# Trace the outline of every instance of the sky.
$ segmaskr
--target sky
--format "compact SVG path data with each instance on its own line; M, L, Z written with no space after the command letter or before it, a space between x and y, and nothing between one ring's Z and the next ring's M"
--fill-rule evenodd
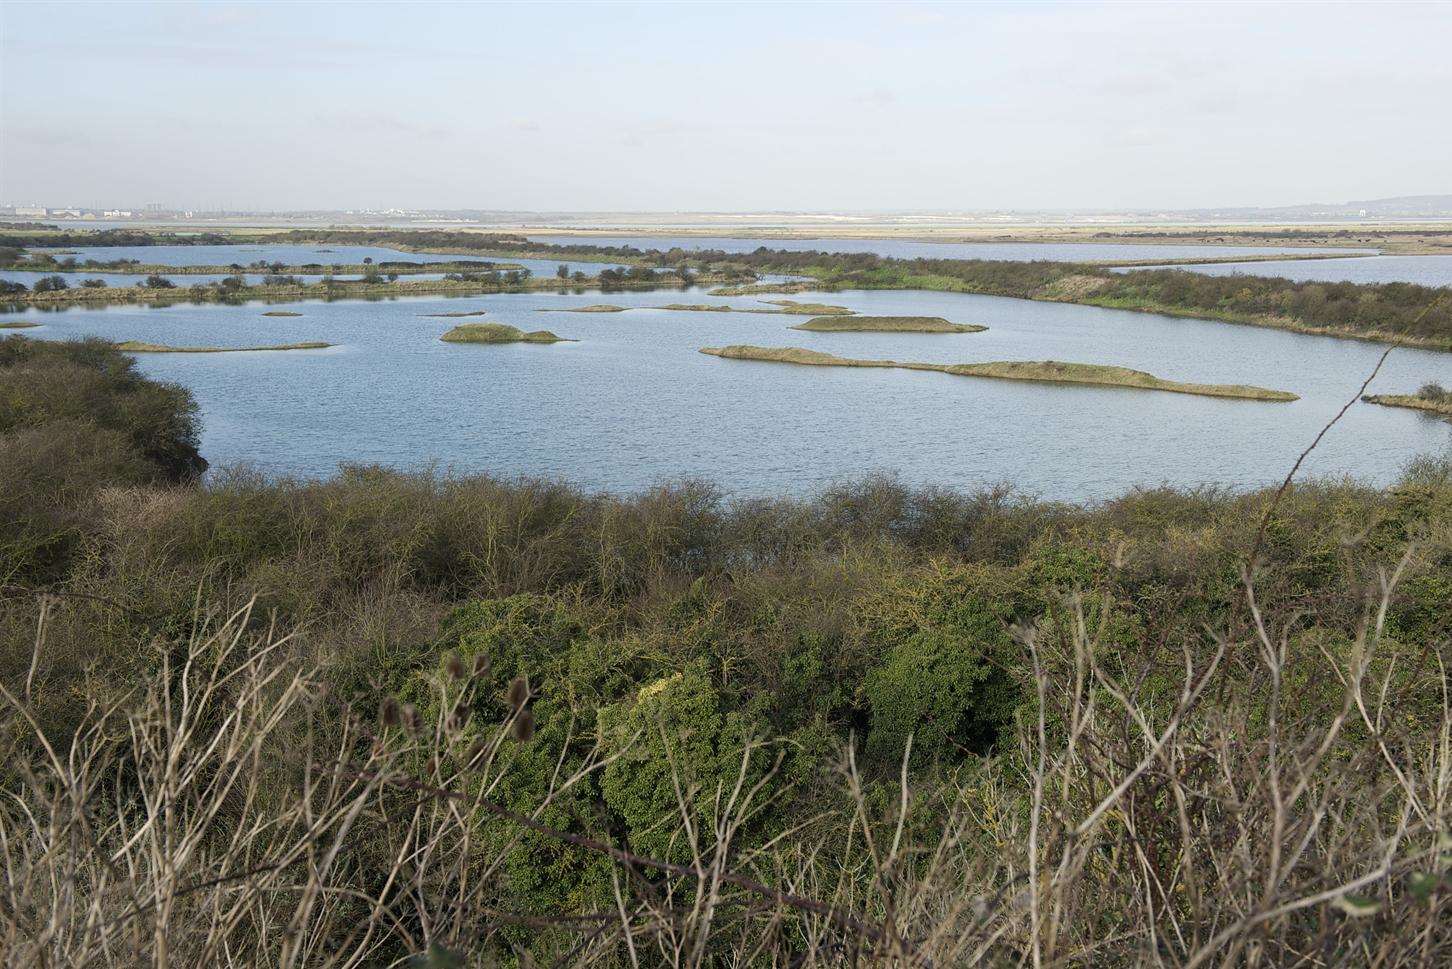
M0 1L0 201L125 207L151 203L202 209L478 208L548 211L863 211L1020 209L1163 209L1354 200L1452 191L1452 3L538 3L39 3Z

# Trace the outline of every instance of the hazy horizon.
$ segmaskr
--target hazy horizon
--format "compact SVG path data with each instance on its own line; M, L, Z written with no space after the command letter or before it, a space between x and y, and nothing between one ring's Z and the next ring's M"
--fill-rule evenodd
M1164 210L1296 205L1421 195L1443 191L1452 165L1452 130L1442 121L1452 80L1452 6L1445 4L1075 4L729 5L55 4L12 2L0 9L0 198L77 205L145 204L249 211L382 208L605 212L876 212Z

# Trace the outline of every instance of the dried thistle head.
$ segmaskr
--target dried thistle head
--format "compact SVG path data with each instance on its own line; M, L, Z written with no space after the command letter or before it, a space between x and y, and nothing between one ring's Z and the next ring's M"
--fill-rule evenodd
M475 678L483 676L489 669L490 663L487 655L480 653L475 656L473 662L473 674Z
M419 731L421 724L421 719L417 709L413 704L404 704L401 709L401 719L406 730L411 734L415 734Z
M529 697L529 690L526 678L521 674L513 679L508 689L507 698L510 705L517 710L523 707Z
M451 653L446 657L445 664L445 668L449 676L456 681L465 679L466 673L466 667L462 659L455 653Z
M472 712L467 703L461 698L453 708L447 721L448 729L455 732L463 729L467 724Z
M522 743L528 743L533 738L535 725L531 711L525 709L519 711L513 723L513 734L516 740Z
M386 728L396 727L401 723L400 706L396 698L390 696L385 698L381 704L379 718L381 725Z

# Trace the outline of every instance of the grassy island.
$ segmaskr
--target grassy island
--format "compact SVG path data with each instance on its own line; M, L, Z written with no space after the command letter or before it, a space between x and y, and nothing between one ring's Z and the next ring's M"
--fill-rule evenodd
M474 311L458 311L441 313L423 314L425 318L460 318L477 317L487 315L487 310L476 310Z
M856 312L845 307L828 304L812 303L799 303L787 300L781 301L765 301L779 308L767 309L755 307L739 307L726 304L669 304L650 308L671 311L692 312L742 313L772 315L847 316L852 316Z
M267 311L260 315L267 317L274 317L283 318L302 317L302 313L291 311Z
M736 296L770 294L792 294L812 291L820 288L820 284L814 279L781 283L756 283L732 285L717 287L708 291L708 295L717 296Z
M849 318L838 316L825 316L816 318L790 328L799 330L819 332L899 332L922 333L973 333L985 331L989 327L973 324L956 324L938 317L923 317L853 316Z
M1365 402L1386 406L1399 407L1418 410L1452 420L1452 392L1435 383L1427 383L1414 394L1393 395L1364 395L1361 399Z
M287 344L234 347L180 347L136 341L123 341L114 345L119 350L132 353L216 353L291 350L325 349L334 345L326 342L303 342Z
M555 309L545 308L538 311L542 312L600 313L615 313L624 311L628 308L610 304L592 304L587 306Z
M649 308L669 311L684 312L716 312L720 313L751 312L747 310L743 310L724 304L668 304Z
M42 324L26 321L14 321L10 322L0 322L0 329L18 329L33 328L41 326Z
M551 344L558 342L576 342L561 337L547 330L542 330L526 332L507 324L491 323L469 323L457 326L445 333L440 338L443 342L492 344L523 343Z
M858 360L801 348L769 348L746 345L733 345L720 348L704 348L699 352L730 359L786 363L799 365L905 369L940 372L960 376L1066 384L1110 386L1229 398L1284 402L1299 400L1296 394L1251 386L1188 383L1165 380L1144 372L1121 367L1053 361L1006 361L971 364L940 364L886 360Z
M779 307L775 312L779 312L792 315L825 316L844 316L855 315L855 311L842 306L812 302L804 303L791 300L764 300L765 303Z

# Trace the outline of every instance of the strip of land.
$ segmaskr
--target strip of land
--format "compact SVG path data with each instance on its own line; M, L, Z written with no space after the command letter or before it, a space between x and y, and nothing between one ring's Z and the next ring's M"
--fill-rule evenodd
M670 304L648 308L672 311L692 312L740 313L766 315L854 316L856 311L840 306L818 303L800 303L788 300L779 301L765 301L779 308L774 309L766 309L754 307L739 307L726 304Z
M1006 361L969 364L940 364L886 360L857 360L797 347L769 348L746 345L704 348L699 352L729 359L821 366L906 369L938 372L959 376L1065 384L1109 386L1228 398L1283 402L1299 400L1298 395L1254 386L1189 383L1165 380L1148 373L1121 367L1053 361Z
M18 329L33 328L41 326L42 324L26 321L15 321L11 322L0 322L0 329Z
M986 331L989 327L981 325L953 323L938 317L900 316L863 316L841 317L828 316L811 319L790 329L818 332L879 332L902 333L973 333Z
M1432 398L1420 395L1384 395L1363 395L1361 400L1368 403L1417 410L1452 420L1452 395L1440 398Z
M134 353L218 353L268 351L324 349L334 345L326 342L303 342L286 344L233 347L174 346L136 341L124 341L114 344L118 350Z
M98 261L52 260L31 258L0 267L15 271L72 274L100 273L134 275L292 275L406 275L444 273L490 273L523 272L525 267L515 263L484 261L399 262L336 264L311 263L289 264L257 262L247 265L237 263L176 265L144 263L130 260Z
M435 280L401 279L395 282L369 282L365 280L338 280L257 285L225 286L216 283L161 287L144 286L92 288L72 287L62 290L17 292L0 294L0 304L52 306L126 304L170 305L180 303L217 303L236 304L250 301L295 302L308 300L373 299L406 296L473 296L506 292L579 291L591 288L638 291L678 289L695 284L664 273L649 279L621 280L606 286L596 276L583 281L566 282L546 277L528 277L517 280ZM721 274L700 276L701 283L723 282L734 277Z

